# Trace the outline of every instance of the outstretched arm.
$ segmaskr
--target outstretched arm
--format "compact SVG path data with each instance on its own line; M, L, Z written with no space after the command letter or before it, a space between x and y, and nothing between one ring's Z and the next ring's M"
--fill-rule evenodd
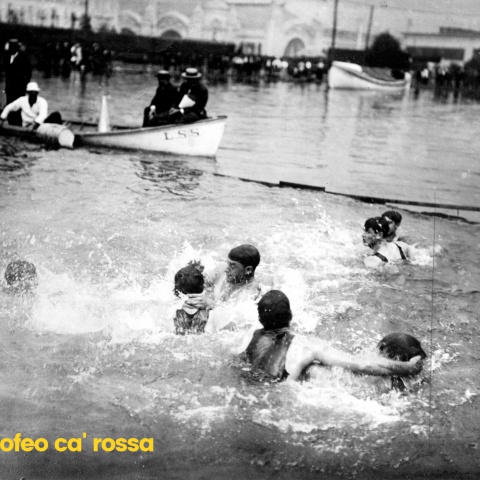
M335 366L344 368L353 372L358 373L379 376L407 376L417 374L422 370L423 363L420 357L416 357L408 362L403 362L391 360L378 356L355 356L336 349L332 347L326 342L319 339L299 336L295 336L287 354L286 363L286 369L289 374L289 379L295 380L299 378L304 369L316 361L326 366Z

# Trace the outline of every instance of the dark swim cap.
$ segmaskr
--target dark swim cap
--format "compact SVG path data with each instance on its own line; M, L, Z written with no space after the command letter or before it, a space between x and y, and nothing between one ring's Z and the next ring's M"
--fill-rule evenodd
M382 214L382 217L386 217L393 221L398 227L400 225L402 220L402 216L399 212L395 211L387 211Z
M373 217L375 218L370 218L365 222L364 227L365 231L367 231L371 229L376 233L383 233L384 236L387 236L389 232L389 227L388 223L385 218L381 217Z
M178 293L189 294L195 294L202 293L204 289L204 278L202 273L204 269L200 262L191 261L188 265L177 272L174 279L175 285L174 292L177 296Z
M271 290L264 295L259 302L258 305L259 320L266 330L276 329L288 327L292 318L292 314L289 301L286 295L282 292L278 290Z
M426 354L422 348L420 343L416 338L411 335L403 333L393 333L386 336L378 343L377 347L386 357L403 361L408 361L417 356L421 356L422 358L426 358Z
M9 263L5 271L4 276L6 281L8 285L13 285L19 282L30 281L35 280L37 276L36 267L31 263L26 261L16 260Z
M228 257L232 260L241 263L245 267L251 266L255 270L260 262L260 254L258 250L253 246L249 244L245 244L234 248L229 252Z

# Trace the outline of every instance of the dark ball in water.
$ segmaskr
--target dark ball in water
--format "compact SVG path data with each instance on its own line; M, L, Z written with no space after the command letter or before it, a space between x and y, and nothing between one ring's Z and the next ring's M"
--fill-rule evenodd
M422 348L420 343L416 338L411 335L403 333L393 333L386 336L378 343L377 347L381 355L391 359L402 361L408 361L417 356L421 356L422 358L426 358L426 354Z

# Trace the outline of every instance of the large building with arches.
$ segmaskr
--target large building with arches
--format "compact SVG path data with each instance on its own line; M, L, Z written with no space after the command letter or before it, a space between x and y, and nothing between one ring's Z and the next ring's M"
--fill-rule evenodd
M406 33L417 31L438 31L438 27L445 26L480 29L480 15L468 15L468 4L475 12L475 0L464 0L465 12L456 14L442 15L442 6L446 10L451 3L447 0L436 0L429 11L427 7L433 0L425 0L420 10L415 0L367 0L363 1L341 0L42 0L0 0L0 21L67 28L79 28L81 18L87 8L93 30L106 29L121 32L156 37L181 38L214 41L231 42L243 47L243 52L275 56L325 55L331 45L335 3L338 7L335 41L336 48L363 49L376 34L387 30L400 39Z

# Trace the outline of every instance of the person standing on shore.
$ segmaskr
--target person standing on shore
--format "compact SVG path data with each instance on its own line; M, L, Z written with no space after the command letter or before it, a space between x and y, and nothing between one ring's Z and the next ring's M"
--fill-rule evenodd
M27 85L31 78L32 70L30 62L26 54L20 49L20 45L17 39L10 39L8 42L8 47L5 59L4 72L5 70L5 85L6 103L8 104L25 95Z

